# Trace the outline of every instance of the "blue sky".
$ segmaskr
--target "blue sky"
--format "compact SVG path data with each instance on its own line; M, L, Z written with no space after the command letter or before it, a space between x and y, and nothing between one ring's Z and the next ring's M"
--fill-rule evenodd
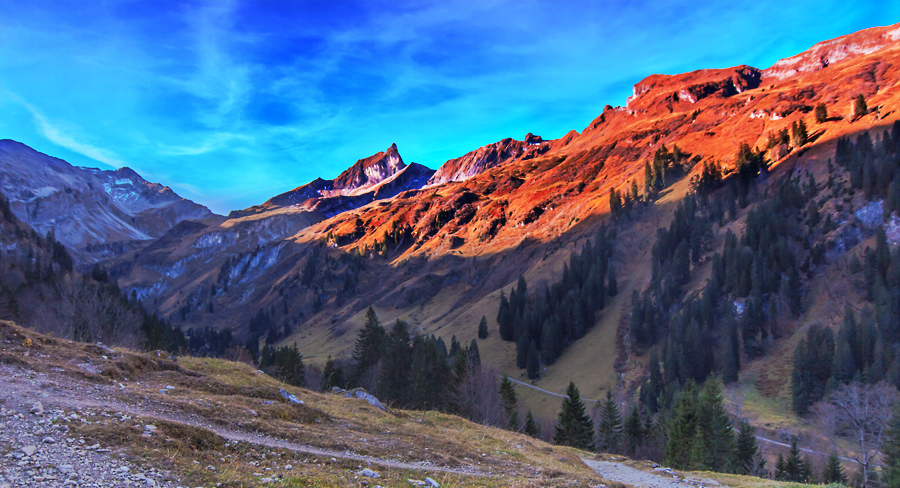
M553 139L573 129L581 130L608 105L623 105L634 84L648 75L747 64L763 69L820 41L866 28L900 22L900 3L895 0L856 2L822 0L806 1L621 2L617 1L317 1L110 1L0 0L0 138L14 139L76 165L109 168L131 166L149 180L167 184L180 193L221 213L263 202L270 197L319 177L332 178L352 163L396 143L404 160L436 168L448 159L506 137L523 138L528 131Z

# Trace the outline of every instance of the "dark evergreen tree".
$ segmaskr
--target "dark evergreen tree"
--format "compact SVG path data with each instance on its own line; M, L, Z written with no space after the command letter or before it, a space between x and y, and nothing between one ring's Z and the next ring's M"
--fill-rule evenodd
M800 147L806 144L808 140L808 135L807 128L804 121L801 119L792 123L791 134L791 142L794 147Z
M343 370L340 366L335 364L333 358L329 355L326 361L323 373L323 380L321 390L327 391L334 387L344 388L346 385L343 376Z
M489 333L487 321L485 316L482 316L481 320L478 327L478 338L483 339L487 338Z
M352 356L355 366L355 374L356 378L360 378L367 370L379 362L381 358L381 353L386 334L373 308L369 307L366 316L366 321L363 328L359 333L355 343L354 351Z
M839 458L836 451L832 451L823 469L821 480L823 484L831 484L835 483L840 484L845 484L847 480L842 468ZM891 485L886 476L885 482L882 486L885 488L895 488L896 485ZM886 468L885 475L887 475L887 470Z
M541 430L536 421L531 410L528 410L526 414L525 420L523 428L525 434L538 440L541 436Z
M502 340L509 341L514 340L513 316L510 305L502 289L501 291L500 298L500 307L498 313L497 319L499 326L499 333Z
M411 368L410 339L407 324L398 318L385 341L385 352L382 363L381 373L377 388L382 401L389 404L393 403L403 405L406 400L405 393Z
M782 460L782 466L780 470L776 467L776 479L783 481L789 481L805 483L809 480L810 474L808 464L801 456L797 437L792 435L790 443L790 448L788 456Z
M530 343L527 334L521 334L517 340L516 359L516 364L518 368L526 368L529 363L529 347Z
M666 464L677 469L689 469L691 465L691 453L698 425L697 396L696 387L694 381L688 381L678 395L669 421L666 430L667 436L665 450L665 456Z
M609 194L609 200L610 212L614 217L619 215L622 209L622 200L618 192L615 188L611 188Z
M406 392L405 405L413 408L425 410L443 410L449 401L450 390L447 386L450 381L450 369L447 361L446 352L443 347L434 337L415 337L412 342L412 356L410 370L406 375L409 379L409 385Z
M820 124L826 122L828 119L828 114L826 106L824 103L819 103L815 109L815 118L816 122Z
M295 345L288 347L284 347L276 348L272 346L266 345L263 349L260 361L260 369L270 372L273 376L286 383L296 386L305 386L305 367L300 353Z
M475 366L480 366L481 364L480 352L479 352L477 343L475 339L473 339L470 344L467 350L470 359Z
M593 424L590 418L586 413L584 404L580 397L579 391L574 382L570 382L558 416L554 442L559 445L564 445L586 450L594 450L593 440L594 434Z
M748 475L753 473L757 459L757 455L759 451L754 429L746 420L739 423L735 460L741 473Z
M868 109L867 104L865 98L862 94L858 94L854 101L854 116L858 118L868 113Z
M882 451L884 453L883 470L883 486L889 488L900 488L900 405L895 405L893 409L893 414L888 426L886 433L886 438L883 444Z
M537 347L534 341L531 341L528 349L526 370L528 379L536 379L540 373L540 360Z
M645 435L644 425L641 418L639 406L633 405L624 425L624 434L625 454L632 457L636 456L640 447L644 443Z
M716 378L710 378L705 383L699 395L697 412L698 416L698 426L702 434L707 457L701 467L705 467L714 471L725 472L732 472L732 459L735 448L734 434L729 415L725 408L720 383Z
M597 439L597 447L601 452L614 453L618 453L622 432L622 420L619 408L613 399L611 390L607 390L606 398L601 407Z
M518 431L518 400L514 385L508 376L503 376L499 388L500 403L507 420L506 426L507 430Z

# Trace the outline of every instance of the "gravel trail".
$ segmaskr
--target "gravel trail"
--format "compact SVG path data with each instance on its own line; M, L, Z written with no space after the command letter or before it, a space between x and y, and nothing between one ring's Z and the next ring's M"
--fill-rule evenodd
M312 455L357 461L362 463L393 468L439 472L473 476L491 476L488 472L472 468L452 468L433 465L427 462L415 463L365 456L354 452L323 449L278 438L223 427L204 422L202 418L173 411L168 407L145 401L139 404L127 403L115 398L122 393L114 387L89 383L66 377L55 378L47 374L27 370L11 365L0 365L0 392L0 403L14 408L8 411L16 413L6 424L17 425L23 420L38 422L33 414L27 414L34 401L40 400L46 409L53 408L54 412L79 411L86 409L99 409L105 412L170 422L205 429L227 440L242 442L275 449L284 449ZM77 483L78 486L179 486L171 483L136 485L124 483L117 477L110 478L101 476L103 472L117 474L135 471L133 467L107 455L95 460L98 484ZM17 466L13 459L20 454L12 452L5 457L0 457L0 488L10 488L14 486L34 486L20 481L28 479L25 474L38 476L45 471L30 469L25 465ZM45 464L61 465L80 458L81 445L64 440L61 431L57 436L61 442L50 444L67 448L44 456ZM22 438L10 428L2 427L0 431L0 449L5 443L18 449L29 442L43 446L38 442ZM60 481L59 487L67 480L63 477L50 482ZM45 418L41 425L52 422L51 418ZM140 480L140 473L134 476ZM154 470L153 476L159 477Z
M709 487L719 487L724 486L716 481L694 477L681 478L673 471L666 468L657 468L656 474L639 470L622 463L606 461L598 461L587 459L581 460L604 478L611 481L637 487L656 488L686 488Z

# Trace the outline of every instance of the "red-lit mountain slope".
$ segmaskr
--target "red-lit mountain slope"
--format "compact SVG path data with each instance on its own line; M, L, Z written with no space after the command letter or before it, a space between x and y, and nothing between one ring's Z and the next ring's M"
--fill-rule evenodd
M360 161L332 183L319 180L238 215L222 225L195 224L178 227L146 249L111 263L123 287L136 290L146 303L181 325L232 327L240 336L252 316L262 311L293 332L282 342L296 343L311 361L348 353L367 306L374 305L385 322L400 316L412 322L418 331L470 341L483 314L494 331L499 291L524 273L532 290L560 278L564 260L608 218L610 190L630 191L633 182L643 190L645 166L660 147L680 147L690 173L665 189L643 223L625 229L614 259L621 270L620 293L587 337L571 347L541 381L552 387L573 371L598 370L586 396L612 381L616 331L630 291L645 285L650 271L648 255L657 228L671 219L671 205L686 194L689 179L708 161L730 172L740 143L764 149L769 135L803 119L809 129L809 144L797 150L778 144L766 152L775 167L824 165L837 137L891 124L900 117L900 25L870 29L829 41L765 70L745 66L648 77L636 84L626 107L607 107L588 127L555 140L500 141L448 162L430 177L430 185L410 185L391 198L368 202L356 208L353 202L327 208L315 207L332 198L355 199L357 190L387 184L391 176L381 171L374 177L365 170L374 163L397 170L403 162L390 163L392 150ZM481 346L482 357L513 373L514 346L491 335ZM851 101L862 94L871 110L861 117L851 117ZM821 124L815 121L814 106L824 102L831 118Z

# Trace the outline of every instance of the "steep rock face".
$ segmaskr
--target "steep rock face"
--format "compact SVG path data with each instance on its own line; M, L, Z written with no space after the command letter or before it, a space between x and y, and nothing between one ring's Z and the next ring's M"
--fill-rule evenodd
M700 70L677 75L651 75L634 86L633 95L628 99L627 106L632 111L646 111L680 102L695 103L707 97L726 98L759 86L761 75L758 69L747 66L738 66L733 68L714 70Z
M527 148L532 144L539 145L544 142L539 136L534 136L529 133L526 137L526 141L519 141L509 138L482 147L457 158L448 161L441 166L430 179L428 185L437 185L455 181L464 181L491 168L508 163L521 157L525 154Z
M309 183L274 197L259 206L230 213L230 218L256 214L278 208L292 206L305 210L318 212L327 217L368 204L373 201L390 198L404 191L421 188L435 172L424 166L414 163L406 165L399 154L396 144L392 144L388 149L357 161L333 180L326 180L319 178Z
M362 193L395 175L406 166L399 154L396 144L392 144L387 150L360 160L343 172L334 180L331 188L322 196L353 195Z
M319 178L307 184L285 193L276 196L264 203L263 207L276 207L301 204L310 199L322 197L350 196L357 195L370 191L380 183L393 177L406 167L399 154L396 144L392 144L387 150L375 154L369 157L359 160L333 180L324 180Z
M817 71L841 61L873 53L896 43L900 38L900 25L894 25L867 29L856 33L817 43L808 50L794 56L777 61L774 65L763 71L763 77L768 81L781 81L805 73Z
M45 155L15 141L3 140L0 144L0 188L10 201L12 210L17 217L42 234L52 230L56 238L73 252L77 262L89 262L116 255L119 250L133 247L136 241L147 241L161 236L179 221L206 218L213 215L207 208L179 196L166 186L148 182L130 168L123 168L113 171L74 167L62 160Z

